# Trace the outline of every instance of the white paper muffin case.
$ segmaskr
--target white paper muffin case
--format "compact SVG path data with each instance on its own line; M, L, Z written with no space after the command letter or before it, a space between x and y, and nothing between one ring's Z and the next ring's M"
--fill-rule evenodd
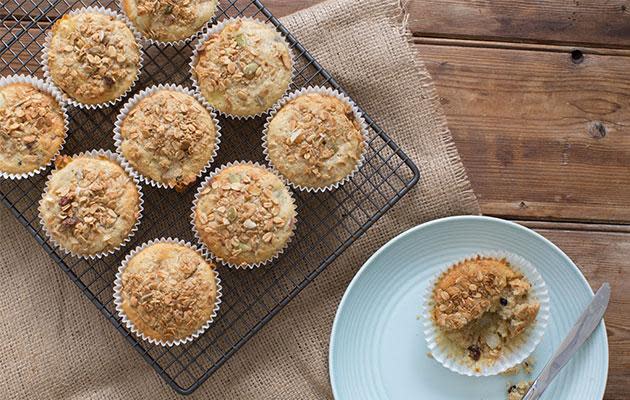
M295 233L297 225L297 208L294 197L284 178L271 169L256 162L246 161L235 161L223 165L216 169L210 174L206 178L199 186L195 194L190 216L193 233L197 241L201 246L205 254L214 260L234 269L253 269L269 263L279 258L282 253L287 249ZM274 174L287 186L295 213L293 228L284 246L276 252L273 256L266 260L257 263L249 264L234 264L227 261L213 253L202 240L197 229L195 222L195 212L201 193L214 177L226 168L236 165L249 165L262 168Z
M424 295L422 317L425 339L433 358L445 367L459 374L470 376L489 376L496 375L525 361L532 353L541 341L550 318L550 298L548 290L542 277L535 267L528 261L519 255L504 251L485 251L475 253L460 260L473 259L478 256L505 259L509 262L511 267L525 276L532 285L530 295L539 302L540 308L534 324L513 340L512 345L505 348L501 357L492 365L477 365L473 367L473 364L450 353L448 344L440 339L441 335L431 316L434 304L432 295L436 283L457 261L447 266L429 282Z
M248 20L267 25L273 29L279 36L283 38L289 52L289 56L292 64L291 77L284 93L274 104L265 111L250 115L245 116L229 114L213 107L220 115L233 119L242 120L252 119L263 115L271 111L275 106L289 91L295 77L296 56L291 48L289 43L281 32L277 30L275 26L267 22L262 21L258 19L249 17L236 17L224 20L217 24L208 28L199 39L195 46L189 65L192 84L196 92L203 96L199 83L195 77L194 68L198 60L198 53L201 47L208 39L211 35L222 31L226 24L239 20Z
M174 238L169 237L165 238L153 239L138 246L127 255L119 267L115 277L113 291L114 303L118 314L126 328L142 339L154 344L168 347L181 345L192 341L202 335L209 327L216 317L220 308L222 293L221 281L215 265L213 269L216 286L216 296L213 311L209 319L196 331L186 338L166 341L160 340L147 336L136 328L132 321L128 319L122 308L123 299L121 294L122 286L122 275L130 260L137 254L144 249L158 243L169 243L178 244L189 248L193 250L201 256L208 262L210 262L200 249L188 242Z
M96 104L86 104L78 101L71 97L55 84L51 76L48 64L48 55L52 38L52 25L47 33L43 47L42 56L42 68L44 75L46 81L57 88L66 103L76 107L87 109L101 109L116 104L132 91L140 76L143 65L143 52L141 44L141 36L125 15L103 7L86 7L68 12L67 15L75 15L85 13L98 13L112 16L124 22L134 35L135 41L139 51L139 60L137 70L136 78L125 92L115 99L107 102Z
M122 124L125 118L138 103L142 99L158 91L165 90L175 91L192 96L196 100L210 113L215 126L215 142L214 149L210 158L204 166L197 174L197 180L203 176L214 161L217 155L221 141L221 127L214 110L203 97L194 91L175 84L161 84L146 88L138 93L124 104L119 113L116 119L114 129L114 143L117 152L121 157L125 158L122 151L122 145L123 139L121 133ZM130 167L142 181L154 187L171 189L175 186L170 186L162 182L159 182L145 176L135 169L127 160Z
M216 21L216 14L218 10L219 0L217 0L217 7L215 7L215 11L213 16L200 27L195 33L190 36L186 38L181 39L172 41L162 41L157 39L147 38L140 30L136 28L140 35L141 39L144 44L151 45L155 45L160 47L173 46L182 46L190 42L196 38L202 33L211 27ZM122 0L117 0L117 4L123 15L133 24L131 20L126 14L123 7Z
M269 156L268 143L268 131L270 123L282 107L290 101L304 94L315 93L333 96L350 105L352 109L354 116L360 125L361 133L364 139L362 153L353 171L340 180L327 186L319 187L308 187L297 184L285 177L291 186L297 190L311 192L322 192L336 189L350 180L357 173L364 163L369 141L368 127L366 122L355 103L348 97L337 90L332 88L316 86L309 86L293 92L289 94L282 99L271 109L264 125L262 141L263 143L263 153L268 164L281 175L282 175L274 165Z
M67 136L69 124L69 119L63 96L54 86L38 78L22 75L11 75L13 76L1 77L0 80L0 87L16 83L22 83L29 84L38 89L51 95L58 103L63 114L64 122L64 136L61 144L58 150L50 159L47 163L32 171L16 174L0 171L0 176L1 178L18 180L28 178L40 173L49 167L55 158L60 154L65 144Z
M119 245L112 249L107 251L94 254L78 254L67 249L57 242L48 231L41 214L41 208L44 199L47 195L49 188L50 181L56 170L55 168L47 177L45 187L38 207L40 223L49 241L66 253L78 258L89 259L99 259L119 251L123 247L127 245L138 229L143 215L143 192L139 180L131 168L125 160L117 154L110 151L111 150L92 150L88 152L83 152L70 156L73 159L77 157L87 156L93 158L101 156L105 157L115 162L120 165L135 184L139 195L138 217L134 225L125 239Z

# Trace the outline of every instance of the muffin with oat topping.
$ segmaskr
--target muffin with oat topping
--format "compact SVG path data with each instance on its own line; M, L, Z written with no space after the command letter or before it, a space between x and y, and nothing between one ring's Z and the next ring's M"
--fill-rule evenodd
M65 15L54 24L48 46L47 61L48 73L53 83L69 97L81 104L94 105L115 101L129 90L138 77L140 62L140 48L132 31L124 21L103 11L89 9Z
M186 0L182 1L162 0L122 0L122 9L134 25L146 38L164 42L171 42L189 38L202 28L204 24L214 16L217 6L217 0Z
M477 257L462 261L452 266L437 280L432 294L433 306L431 318L440 332L440 342L451 351L458 360L475 368L495 363L513 343L517 343L527 334L528 328L534 324L540 308L540 303L531 295L532 285L524 275L516 270L507 260L489 257Z
M132 167L146 178L181 191L196 181L198 175L212 161L218 142L218 130L213 115L190 93L172 87L164 89L152 88L131 102L137 101L126 115L122 115L117 124L117 146L122 155L128 160Z
M294 94L274 113L269 117L264 137L267 157L273 167L292 183L300 188L306 188L323 190L341 182L359 167L365 146L360 117L354 112L350 103L334 95L332 91L314 88L310 88L305 91Z
M60 156L55 161L56 169L51 173L39 207L41 221L45 230L57 245L76 255L83 256L99 256L116 249L123 244L133 231L141 213L141 195L137 185L119 163L114 161L112 153L103 152L103 154L84 154L72 157Z
M292 61L289 48L283 37L269 24L250 19L238 19L229 20L219 26L200 43L193 58L192 73L196 85L201 93L214 108L228 115L246 117L266 112L270 108L284 95L292 79Z
M0 173L18 175L36 171L48 164L63 145L66 133L66 122L63 108L50 92L42 90L27 82L15 82L4 85L0 83Z
M293 233L296 219L296 211L294 201L289 190L279 177L265 168L255 164L245 163L237 163L223 168L207 179L200 188L193 211L193 223L197 236L213 255L233 266L255 266L265 263L277 255L285 248Z
M165 242L156 242L145 247L131 257L121 269L119 276L120 287L117 291L117 308L139 333L150 339L163 343L184 340L208 326L217 311L219 293L217 276L214 265L192 248L181 243Z

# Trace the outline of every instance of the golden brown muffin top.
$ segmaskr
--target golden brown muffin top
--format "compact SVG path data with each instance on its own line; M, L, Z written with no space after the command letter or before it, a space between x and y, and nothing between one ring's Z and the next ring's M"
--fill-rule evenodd
M53 171L40 206L40 214L47 231L53 239L63 247L78 255L91 255L112 250L120 245L128 236L139 218L140 210L140 195L134 181L118 163L104 156L95 156L84 155L72 158L67 156L58 157L55 162L57 169Z
M42 91L28 83L13 83L0 87L0 171L15 174L31 172L48 163L63 144L65 133L65 120L62 108L53 96L46 92Z
M145 37L162 41L174 41L188 38L200 29L215 13L218 0L122 0L122 7L125 13L135 26Z
M351 105L330 94L318 93L307 93L299 95L283 105L270 122L267 131L267 145L270 160L276 169L293 183L306 187L324 187L342 180L354 170L359 162L364 148L364 140L360 123L353 112Z
M51 77L54 83L73 99L86 104L99 104L114 100L126 92L137 77L140 59L140 50L133 33L123 21L112 16L96 12L85 12L76 14L66 14L52 26L52 38L48 55L48 64Z
M457 330L478 319L486 312L500 304L501 294L506 288L510 288L513 295L518 296L524 295L530 290L531 286L524 276L512 269L507 260L485 257L476 257L478 258L465 260L453 266L440 277L435 286L433 293L434 306L433 317L438 326L446 330Z
M291 80L292 62L287 44L280 34L269 24L247 19L237 19L227 23L220 32L210 35L199 49L197 62L193 69L193 73L197 80L202 94L213 107L224 113L241 116L253 115L264 112L279 100L286 91Z
M263 167L247 164L237 164L224 169L210 180L200 194L195 210L195 226L202 241L215 255L232 264L239 265L260 263L270 259L284 247L292 234L296 214L294 202L286 185L274 174Z
M121 306L124 313L137 329L146 336L161 341L168 341L186 338L200 329L211 317L214 311L217 294L217 285L214 269L214 265L188 246L174 243L157 243L148 246L132 257L121 275Z
M122 153L136 171L149 178L180 190L184 189L195 182L198 174L207 164L214 154L216 139L215 123L210 112L191 95L170 89L156 91L138 101L123 120L120 129Z

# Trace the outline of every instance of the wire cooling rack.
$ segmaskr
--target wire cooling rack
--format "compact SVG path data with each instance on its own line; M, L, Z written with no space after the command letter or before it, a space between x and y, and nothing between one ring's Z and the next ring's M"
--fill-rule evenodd
M168 236L194 241L188 220L196 186L184 193L144 186L145 210L139 230L129 245L117 253L99 260L85 261L66 255L48 242L39 223L37 207L49 169L27 180L0 180L0 198L71 279L171 387L181 394L190 394L199 386L351 244L400 199L419 179L419 170L406 155L368 116L364 114L371 130L365 164L352 180L333 192L317 193L295 192L299 215L296 235L289 248L276 262L255 270L235 270L219 266L224 290L223 302L217 318L204 335L189 344L169 348L148 344L127 331L117 316L112 299L112 288L116 269L128 250L150 239ZM116 1L64 0L4 0L0 13L0 76L20 73L41 76L40 55L46 31L55 20L69 10L95 4L117 9ZM231 0L220 2L216 20L237 16L250 16L271 22L286 35L296 56L295 77L291 90L310 85L324 85L342 90L336 82L258 0ZM90 111L70 107L70 132L63 154L71 154L96 148L113 148L112 132L114 119L122 103L102 110ZM144 47L145 64L135 92L153 84L174 83L190 87L188 67L193 45L161 48L153 45ZM262 117L243 122L220 118L223 134L220 151L213 167L238 159L264 161L261 147Z

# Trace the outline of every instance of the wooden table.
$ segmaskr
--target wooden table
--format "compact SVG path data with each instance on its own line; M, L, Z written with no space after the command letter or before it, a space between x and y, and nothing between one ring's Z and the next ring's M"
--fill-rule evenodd
M610 368L605 400L624 400L630 397L630 185L630 0L489 0L411 0L408 4L410 28L419 59L426 63L433 77L452 132L484 214L510 219L535 229L561 247L581 268L594 289L606 280L612 284L613 296L606 318L610 349ZM264 0L276 16L286 15L322 0Z
M411 0L408 5L410 16L409 23L418 57L425 62L433 77L452 132L484 214L510 219L535 229L563 249L580 267L594 289L606 280L612 284L612 302L606 315L610 349L610 368L605 400L630 399L630 19L630 0L542 0L532 1L494 0ZM279 17L319 2L311 0L266 0L265 4Z

